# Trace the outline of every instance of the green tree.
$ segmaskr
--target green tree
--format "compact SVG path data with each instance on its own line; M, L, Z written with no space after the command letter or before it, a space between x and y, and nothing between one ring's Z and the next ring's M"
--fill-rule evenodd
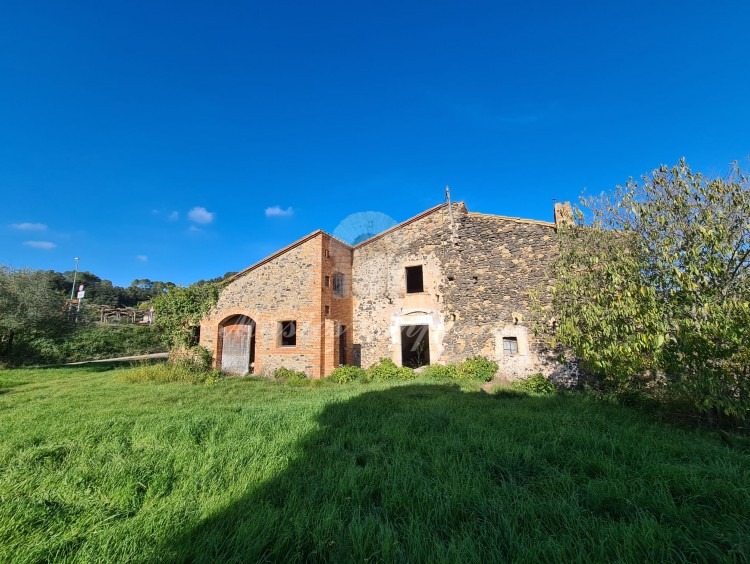
M552 308L555 321L554 337L582 360L587 368L623 386L649 375L665 374L670 390L682 392L700 409L743 417L750 415L750 184L747 176L735 165L727 178L708 178L692 171L683 159L674 168L663 166L638 182L631 179L612 193L584 200L582 209L576 210L576 225L560 230L560 254L556 266Z
M218 298L218 287L214 284L194 284L188 287L174 286L169 287L166 292L153 298L153 304L155 311L155 324L164 331L165 337L170 348L183 348L195 345L195 337L197 329L203 316L215 305Z
M59 331L64 322L63 310L65 298L55 288L55 280L49 272L26 269L15 269L5 266L0 266L0 356L7 357L12 354L14 341L17 337L27 338L33 335L52 334Z

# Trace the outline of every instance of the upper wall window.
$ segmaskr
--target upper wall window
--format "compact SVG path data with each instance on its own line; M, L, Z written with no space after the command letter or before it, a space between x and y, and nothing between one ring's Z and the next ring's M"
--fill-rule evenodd
M406 267L406 293L418 293L424 291L423 273L422 264L417 266Z
M515 355L519 353L518 345L518 341L517 337L503 337L502 342L503 340L503 351L505 355Z
M296 346L296 320L289 320L279 322L279 345L285 347L291 347Z
M329 287L330 285L330 276L325 276L324 279L324 285L325 287Z
M344 275L340 273L335 273L333 277L333 293L337 296L342 297L345 295L344 280Z

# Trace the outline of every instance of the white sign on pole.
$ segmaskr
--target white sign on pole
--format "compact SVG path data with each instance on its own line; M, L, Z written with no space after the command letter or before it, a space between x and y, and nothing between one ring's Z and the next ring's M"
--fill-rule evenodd
M77 298L79 299L83 299L85 295L85 291L79 291L77 294Z

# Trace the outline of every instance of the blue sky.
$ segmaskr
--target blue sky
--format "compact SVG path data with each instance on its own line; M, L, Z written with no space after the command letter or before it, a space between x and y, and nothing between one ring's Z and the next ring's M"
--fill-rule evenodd
M553 199L576 200L583 190L597 193L685 156L694 169L723 175L735 159L747 169L750 150L750 43L747 39L750 5L746 2L590 2L462 3L380 2L44 2L4 0L0 14L0 264L67 271L79 256L81 268L125 286L138 277L186 284L242 268L319 227L331 233L347 214L373 210L401 221L443 201L445 185L473 211L551 220Z

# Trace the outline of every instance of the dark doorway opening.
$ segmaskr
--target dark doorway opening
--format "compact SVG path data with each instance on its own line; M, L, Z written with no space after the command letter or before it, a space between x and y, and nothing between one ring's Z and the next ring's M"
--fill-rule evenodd
M227 373L241 375L253 372L255 357L255 322L249 317L242 315L237 315L226 320L221 326L221 370Z
M347 343L346 335L347 327L344 325L339 325L339 365L347 365L347 357L346 353Z
M430 364L429 337L429 326L425 325L409 325L401 327L402 366L414 368Z

